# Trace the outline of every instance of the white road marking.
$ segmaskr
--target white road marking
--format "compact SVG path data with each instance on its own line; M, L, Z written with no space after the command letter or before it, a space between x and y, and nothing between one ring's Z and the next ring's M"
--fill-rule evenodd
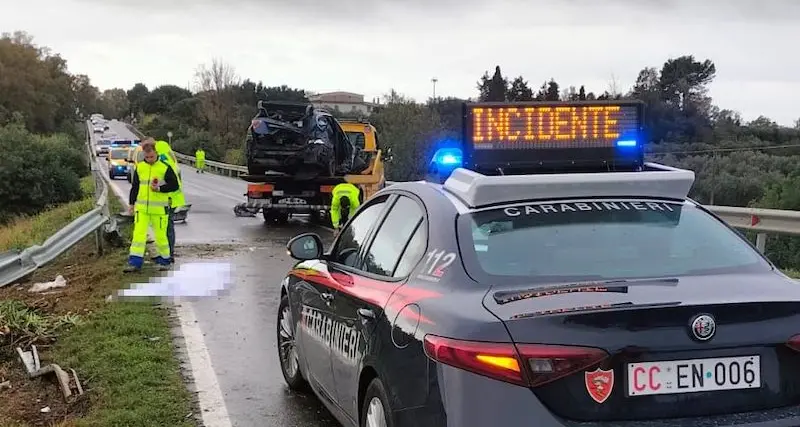
M216 376L211 359L204 341L203 334L195 315L194 311L188 302L174 305L179 319L187 353L191 367L192 375L196 386L203 423L205 427L232 427L225 403L222 391Z
M186 352L189 359L191 373L197 390L198 402L202 417L204 427L232 427L223 396L202 332L193 310L188 303L174 305L180 324ZM124 206L128 206L128 199L117 185L109 180L114 191L121 199Z

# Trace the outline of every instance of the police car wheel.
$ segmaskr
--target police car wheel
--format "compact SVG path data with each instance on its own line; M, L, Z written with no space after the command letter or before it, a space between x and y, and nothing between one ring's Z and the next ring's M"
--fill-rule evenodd
M391 409L388 402L388 397L384 386L379 378L374 378L367 388L362 406L360 418L360 427L393 427L394 424L391 415Z
M282 373L287 384L291 390L301 391L306 389L307 383L303 377L300 368L299 358L297 353L295 337L293 331L293 322L288 300L288 296L283 296L279 304L277 326L277 337L279 358Z

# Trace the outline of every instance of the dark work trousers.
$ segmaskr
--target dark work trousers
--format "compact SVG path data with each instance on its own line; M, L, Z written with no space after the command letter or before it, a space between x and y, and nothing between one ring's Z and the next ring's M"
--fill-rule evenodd
M174 257L175 251L175 238L174 215L174 208L170 207L169 212L167 228L167 238L169 243L170 255L172 257Z

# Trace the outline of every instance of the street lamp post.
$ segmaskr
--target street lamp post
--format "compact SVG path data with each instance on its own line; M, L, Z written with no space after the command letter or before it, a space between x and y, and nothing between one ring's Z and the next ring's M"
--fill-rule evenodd
M174 134L170 131L167 132L168 140L168 141L171 147L172 140L171 139L173 135Z
M433 100L436 100L436 84L438 81L438 79L434 77L431 80L433 84Z

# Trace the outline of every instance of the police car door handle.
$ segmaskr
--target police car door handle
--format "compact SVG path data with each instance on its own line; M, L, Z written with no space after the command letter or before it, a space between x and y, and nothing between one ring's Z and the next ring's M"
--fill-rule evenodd
M358 315L363 318L368 320L372 320L375 319L375 314L373 310L365 308L361 308L357 310Z
M331 302L334 298L334 295L331 293L321 293L320 296L323 300L327 302Z

